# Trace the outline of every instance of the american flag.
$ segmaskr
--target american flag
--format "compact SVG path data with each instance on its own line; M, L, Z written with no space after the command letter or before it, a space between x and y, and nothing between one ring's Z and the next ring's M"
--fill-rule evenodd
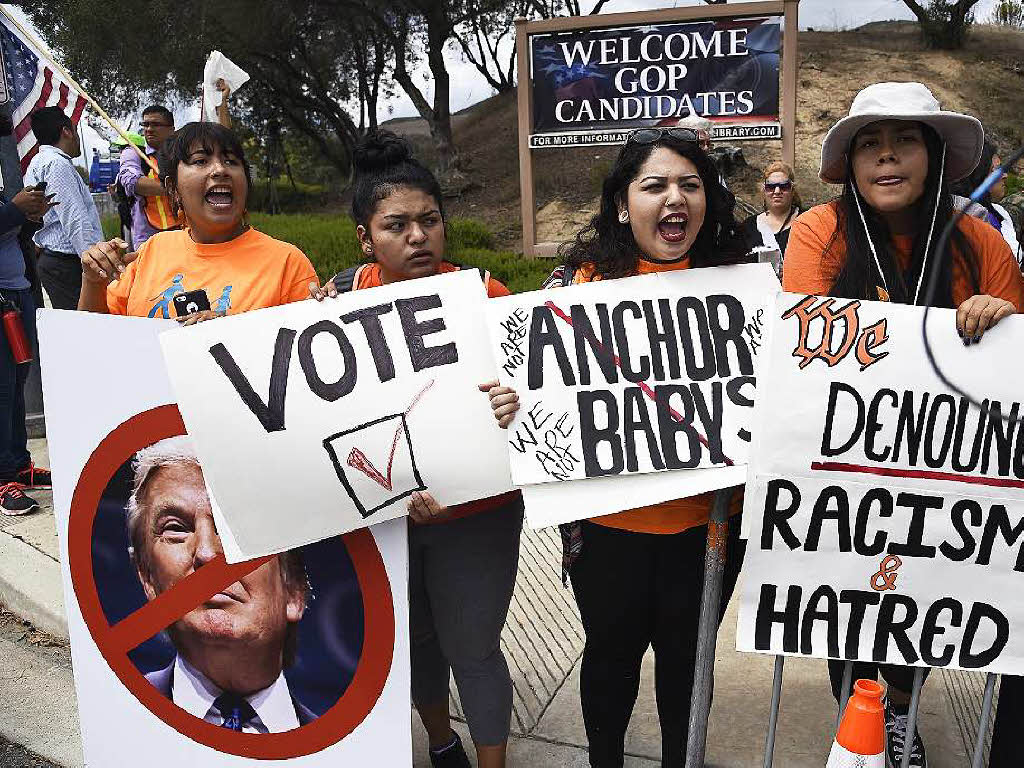
M47 106L60 106L76 126L87 103L85 98L66 82L45 59L41 57L10 23L7 19L0 15L0 43L8 86L13 104L12 120L22 174L26 172L29 162L38 150L38 144L31 130L30 117L34 111Z

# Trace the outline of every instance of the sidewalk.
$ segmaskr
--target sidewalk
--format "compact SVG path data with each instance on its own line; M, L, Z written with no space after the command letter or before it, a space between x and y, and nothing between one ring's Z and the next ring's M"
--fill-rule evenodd
M513 727L508 763L511 768L585 768L588 764L579 700L579 664L584 638L570 590L562 588L559 577L560 545L557 530L527 531L523 535L519 578L502 641L515 685ZM61 766L81 765L76 708L69 666L27 650L0 633L0 733ZM763 760L764 739L771 694L773 658L735 652L736 603L732 601L718 643L715 696L708 741L707 765L716 768L760 768ZM67 638L51 495L47 492L31 492L44 508L24 518L0 518L0 603L49 634ZM824 661L790 658L785 665L784 688L774 764L780 768L823 768L830 749L835 716ZM984 677L942 670L930 675L922 700L920 723L932 768L960 768L969 765L970 742L978 713ZM660 763L660 741L653 687L654 657L649 653L644 665L642 684L627 740L627 768L656 768ZM413 715L415 768L428 768L425 733ZM37 701L42 690L45 706L34 709L16 706L20 692ZM38 463L46 465L46 440L37 440L29 446ZM461 717L461 710L453 687L452 710ZM466 742L470 743L463 723L455 724Z

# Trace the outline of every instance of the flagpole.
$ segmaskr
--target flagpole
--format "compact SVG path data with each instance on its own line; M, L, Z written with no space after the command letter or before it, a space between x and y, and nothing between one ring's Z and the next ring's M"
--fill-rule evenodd
M81 94L96 113L106 121L125 142L137 152L144 163L150 164L150 160L143 150L136 145L125 132L82 87L49 53L47 48L31 33L22 26L7 10L4 5L0 4L0 12L27 40L31 42L38 52L57 69L63 78Z

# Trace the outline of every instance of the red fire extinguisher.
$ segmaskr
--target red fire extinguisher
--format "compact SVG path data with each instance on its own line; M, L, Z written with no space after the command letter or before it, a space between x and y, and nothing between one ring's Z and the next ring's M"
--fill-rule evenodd
M0 308L2 315L3 328L14 359L17 364L23 364L31 362L33 358L32 349L26 333L19 308L10 300L3 298Z

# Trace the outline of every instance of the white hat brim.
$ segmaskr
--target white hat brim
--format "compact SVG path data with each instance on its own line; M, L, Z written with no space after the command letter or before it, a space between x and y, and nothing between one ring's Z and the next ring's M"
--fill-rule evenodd
M925 113L897 114L861 114L843 118L830 129L822 143L820 177L825 183L844 184L847 173L847 153L854 137L862 128L871 123L884 120L903 120L925 123L937 131L947 145L946 162L946 176L953 183L971 174L977 166L983 152L984 130L980 121L971 116L953 112L938 111Z

